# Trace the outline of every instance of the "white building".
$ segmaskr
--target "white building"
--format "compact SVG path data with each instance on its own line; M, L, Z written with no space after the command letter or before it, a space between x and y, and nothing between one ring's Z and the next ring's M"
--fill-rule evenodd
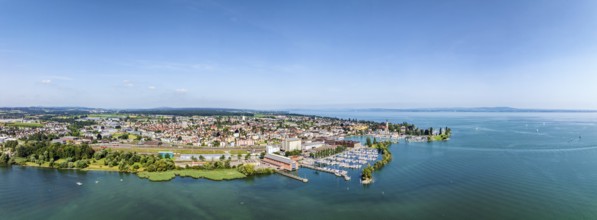
M322 142L310 142L312 143L307 143L303 144L302 148L304 149L302 150L310 150L316 148L318 148L324 146L324 143Z
M267 154L275 154L273 153L278 152L280 151L280 147L268 146L266 146L266 150Z
M285 139L282 143L282 149L286 151L302 150L301 149L301 140L297 138L287 138L289 139Z

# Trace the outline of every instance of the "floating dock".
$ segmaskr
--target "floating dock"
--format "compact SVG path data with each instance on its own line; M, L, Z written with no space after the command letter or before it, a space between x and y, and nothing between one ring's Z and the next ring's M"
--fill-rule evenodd
M276 173L280 174L287 177L301 181L305 183L309 181L308 180L307 178L303 178L292 174L277 170L276 169Z
M323 169L319 167L314 166L305 164L301 164L301 166L307 168L318 171L325 172L333 174L337 176L341 176L342 177L347 181L348 181L352 178L346 174L340 174L340 173L329 170Z

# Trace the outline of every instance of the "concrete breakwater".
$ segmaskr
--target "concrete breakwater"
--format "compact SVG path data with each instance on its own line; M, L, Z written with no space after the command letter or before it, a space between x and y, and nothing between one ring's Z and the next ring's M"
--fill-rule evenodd
M305 164L301 164L301 166L307 168L312 169L318 171L331 173L337 176L341 176L342 177L347 181L348 181L351 179L349 175L348 177L347 173L341 173L340 171L336 170L326 169L319 167L314 166Z
M287 177L301 181L306 183L307 181L308 183L308 179L307 178L303 178L289 173L287 173L283 171L276 170L276 173L280 174Z

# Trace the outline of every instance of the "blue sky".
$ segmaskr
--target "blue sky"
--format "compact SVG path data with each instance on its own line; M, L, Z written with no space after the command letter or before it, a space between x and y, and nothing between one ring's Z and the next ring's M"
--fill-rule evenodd
M177 107L221 107L267 109L294 108L366 108L373 107L396 108L503 106L527 108L597 109L597 1L539 1L535 0L457 1L350 1L346 0L268 1L202 1L180 0L146 1L106 0L89 1L73 0L0 0L0 106L78 106L120 108Z

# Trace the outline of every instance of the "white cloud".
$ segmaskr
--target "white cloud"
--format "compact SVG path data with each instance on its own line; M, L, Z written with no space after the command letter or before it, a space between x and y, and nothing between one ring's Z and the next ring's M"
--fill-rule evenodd
M49 79L48 79L41 80L41 83L44 84L51 84L52 82L53 81Z
M164 70L175 71L213 71L218 69L217 65L210 63L192 63L170 62L162 62L150 61L140 60L128 65L148 69Z
M149 86L148 89L153 90L157 89L156 88L155 86Z
M129 80L123 80L123 82L124 86L128 87L132 87L135 85Z
M49 78L60 80L68 81L72 81L73 79L74 78L63 76L52 76Z
M181 89L176 89L175 92L180 94L184 94L188 92L188 90L183 88L179 88Z

